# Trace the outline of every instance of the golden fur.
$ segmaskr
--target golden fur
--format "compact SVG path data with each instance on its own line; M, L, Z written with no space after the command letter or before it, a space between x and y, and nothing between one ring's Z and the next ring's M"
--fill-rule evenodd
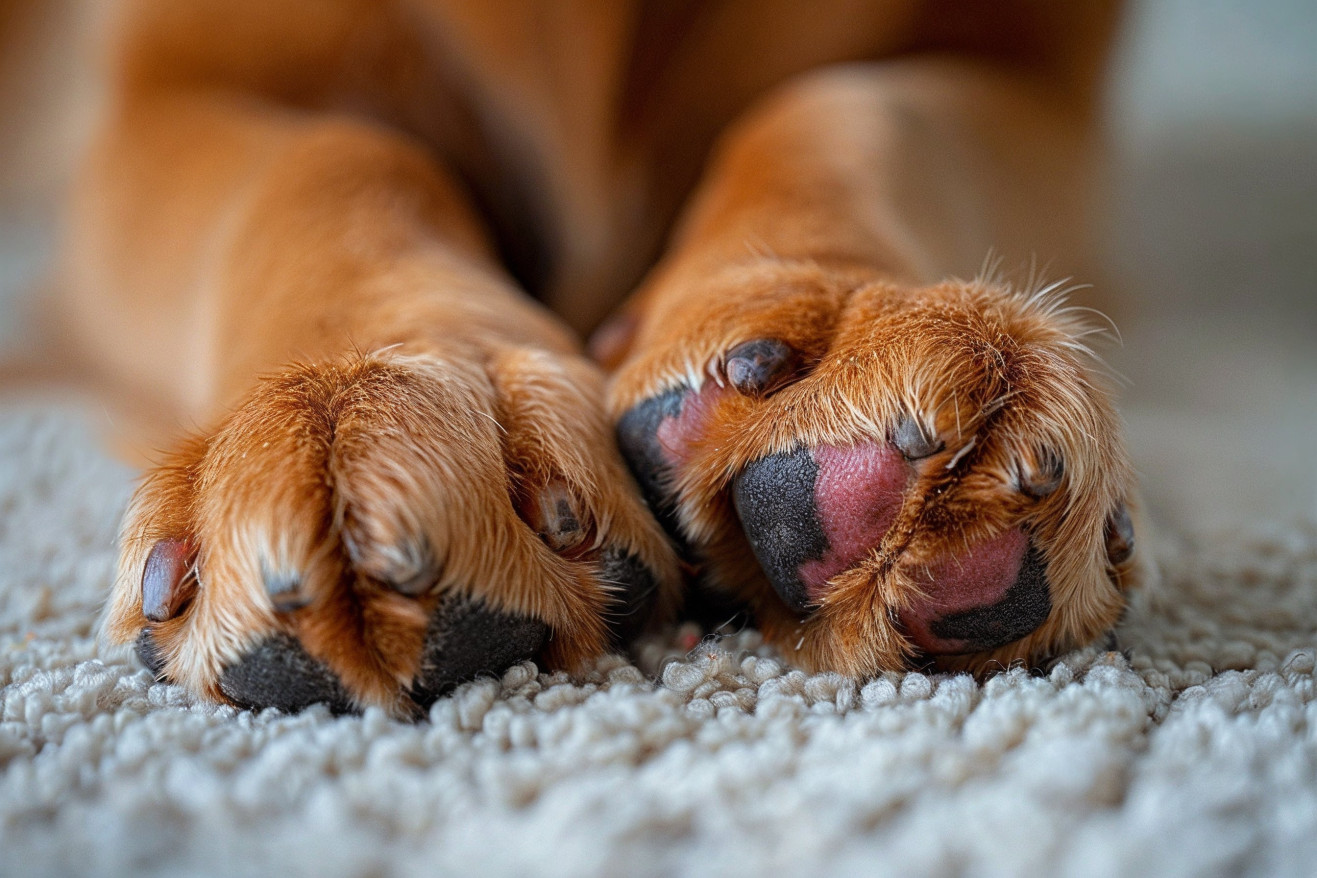
M444 594L467 590L493 607L543 619L552 631L544 662L567 669L606 648L611 589L600 574L601 551L619 545L656 571L663 619L679 605L682 570L614 446L612 421L665 389L723 384L726 352L752 339L781 339L800 355L799 373L760 394L722 393L675 480L682 531L707 579L750 605L766 637L801 665L862 676L908 663L912 652L894 617L919 591L917 571L956 547L1024 524L1047 559L1054 611L1033 635L990 652L941 660L970 670L1040 658L1096 638L1116 622L1138 561L1108 558L1109 521L1135 491L1109 394L1083 340L1090 330L1054 291L1016 290L992 275L967 280L987 252L1074 260L1081 249L1095 94L1116 14L1110 2L854 0L700 3L414 0L134 0L122 12L109 72L111 99L75 191L61 274L64 326L101 371L166 425L199 424L150 470L127 515L121 571L102 628L108 642L129 643L150 626L168 677L216 700L219 670L266 633L286 630L339 675L355 703L404 713L428 615ZM826 600L805 618L787 609L759 571L728 503L729 480L754 459L799 445L883 440L903 414L915 417L946 446L919 462L895 525L867 559L836 577ZM194 553L174 618L150 623L141 610L143 565L158 540L176 540ZM635 286L638 290L596 335L592 351L613 372L608 383L572 336L594 327ZM1053 460L1065 462L1058 490L1033 498L1020 487ZM555 537L540 511L568 501L580 527ZM296 583L297 600L281 608L270 600L268 581Z

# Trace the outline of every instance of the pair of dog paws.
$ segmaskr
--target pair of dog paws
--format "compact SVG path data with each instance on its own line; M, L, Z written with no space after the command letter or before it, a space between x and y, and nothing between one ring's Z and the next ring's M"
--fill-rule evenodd
M530 658L568 670L675 616L688 589L706 590L747 609L768 640L806 668L863 676L910 665L977 670L1014 661L1034 662L1097 638L1115 624L1136 574L1130 513L1133 485L1116 416L1084 339L1091 331L1055 294L1024 295L989 282L955 282L917 290L834 277L813 266L759 265L710 280L709 295L726 297L727 314L694 327L641 323L628 337L608 389L598 368L574 355L490 344L479 356L397 350L293 366L262 381L216 429L180 442L145 478L127 514L120 572L102 625L105 640L132 645L153 673L215 700L293 710L321 701L342 712L378 704L398 716L414 715L461 681Z

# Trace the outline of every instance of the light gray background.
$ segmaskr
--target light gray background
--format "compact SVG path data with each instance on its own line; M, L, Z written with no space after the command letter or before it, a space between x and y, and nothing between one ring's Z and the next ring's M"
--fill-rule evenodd
M1303 0L1157 0L1133 5L1116 67L1111 99L1115 168L1108 245L1117 293L1134 304L1123 321L1124 347L1110 352L1109 360L1130 379L1124 409L1149 504L1162 522L1208 529L1247 527L1252 518L1317 517L1317 196L1317 4Z

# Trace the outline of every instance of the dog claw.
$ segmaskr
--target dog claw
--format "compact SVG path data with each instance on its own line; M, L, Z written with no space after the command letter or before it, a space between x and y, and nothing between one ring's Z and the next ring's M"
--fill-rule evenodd
M928 457L943 449L944 443L935 435L930 435L914 416L905 415L899 422L893 435L893 443L908 460L916 460Z
M420 537L382 546L350 534L345 534L344 543L354 567L361 573L391 590L414 598L430 590L440 578L440 566L427 539ZM305 605L308 598L299 605Z
M1135 539L1132 521L1126 505L1122 503L1117 508L1108 518L1106 528L1106 545L1108 557L1112 564L1122 564L1132 556L1135 546Z
M800 363L799 352L779 339L767 338L746 342L735 347L726 355L725 372L729 383L740 393L751 396L763 396L785 384L798 370Z
M1040 499L1054 493L1060 485L1064 474L1064 466L1060 458L1054 454L1045 454L1040 458L1040 462L1035 470L1026 474L1022 473L1020 479L1020 490L1026 495L1036 499Z
M388 580L383 583L391 589L401 594L411 597L416 597L428 591L437 581L437 573L426 571L416 576L399 580Z
M196 580L191 574L196 552L194 545L188 540L159 540L148 555L142 578L142 612L151 622L163 622L175 617L195 592Z
M588 536L588 521L577 512L578 504L567 484L560 480L554 480L543 486L523 494L518 504L521 515L526 522L550 548L559 553L568 551L584 542Z
M289 612L302 608L308 604L310 599L302 590L303 581L298 574L286 574L264 571L262 579L266 590L276 611L281 612Z
M575 501L566 484L555 480L536 493L535 507L532 511L532 525L547 545L559 552L572 548L585 540L587 529L575 509Z
M385 586L401 594L411 597L416 597L425 593L435 586L440 577L442 565L435 560L434 554L427 540L422 539L418 542L408 544L409 551L403 560L394 565L390 573L380 579Z

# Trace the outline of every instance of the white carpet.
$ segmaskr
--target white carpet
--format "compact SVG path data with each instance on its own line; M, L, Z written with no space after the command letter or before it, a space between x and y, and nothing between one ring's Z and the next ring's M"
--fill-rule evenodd
M1158 547L1166 579L1158 596L1133 610L1120 638L1130 657L1093 650L1072 654L1045 679L1011 671L980 686L961 676L890 675L864 685L785 669L746 634L664 664L664 644L649 644L639 666L607 658L586 681L538 675L530 664L462 688L418 725L395 724L380 714L335 719L319 708L298 716L245 713L198 704L135 666L100 660L90 636L110 578L116 521L132 474L103 455L84 421L68 410L10 402L0 406L0 867L3 874L541 875L812 875L1310 874L1317 859L1317 712L1313 678L1317 620L1317 527L1280 527L1263 535Z

